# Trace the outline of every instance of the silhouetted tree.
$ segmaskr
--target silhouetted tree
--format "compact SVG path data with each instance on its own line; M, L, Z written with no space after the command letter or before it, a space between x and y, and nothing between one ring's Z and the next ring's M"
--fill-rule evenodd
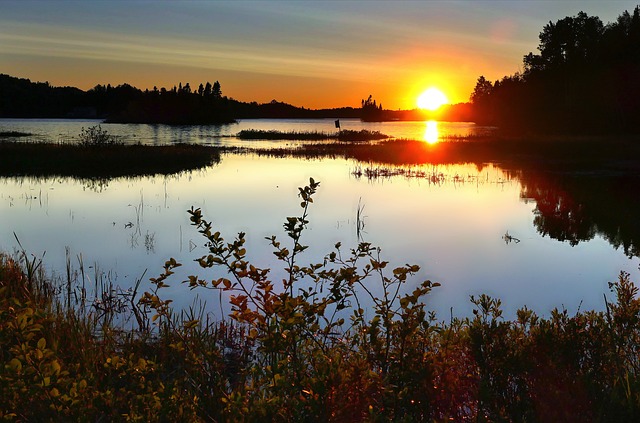
M538 48L540 54L529 53L524 58L525 74L548 70L553 70L565 65L576 67L582 66L596 61L598 57L598 50L604 27L602 21L597 17L591 17L581 11L574 17L567 17L554 23L550 22L543 29L539 36L540 42Z
M372 98L372 95L368 95L370 96L366 99L361 100L361 119L364 121L379 121L383 120L382 105L378 106L375 99Z
M217 99L222 98L222 94L221 85L218 81L215 81L212 88L212 96Z
M492 92L493 88L493 84L489 81L483 76L480 76L477 81L476 85L470 97L470 101L473 103L481 103L489 97Z

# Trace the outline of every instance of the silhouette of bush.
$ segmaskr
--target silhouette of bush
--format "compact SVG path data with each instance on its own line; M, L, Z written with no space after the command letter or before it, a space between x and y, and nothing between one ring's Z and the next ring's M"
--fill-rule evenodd
M100 125L87 128L82 127L79 136L78 134L79 144L84 147L100 147L121 144L116 138L115 136L109 134L107 130L103 130Z

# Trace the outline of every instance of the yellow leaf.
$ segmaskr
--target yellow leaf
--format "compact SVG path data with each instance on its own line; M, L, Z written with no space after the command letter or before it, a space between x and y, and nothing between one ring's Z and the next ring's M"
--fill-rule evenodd
M14 359L10 360L9 365L11 368L17 372L20 372L22 368L22 364L19 359L13 358Z
M60 394L58 389L54 387L54 388L51 389L50 392L49 392L52 397L58 397Z
M45 338L41 338L38 342L37 344L37 348L41 350L45 349L46 345L46 341Z
M57 360L54 360L51 364L51 370L57 375L61 374L60 373L61 367Z

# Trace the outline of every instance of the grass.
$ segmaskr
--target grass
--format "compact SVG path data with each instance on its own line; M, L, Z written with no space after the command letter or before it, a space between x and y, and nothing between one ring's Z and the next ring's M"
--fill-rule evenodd
M124 176L165 175L203 168L219 162L220 158L220 149L204 146L181 144L169 146L124 145L115 143L101 146L91 146L55 143L30 143L6 142L0 144L0 155L3 159L0 164L0 176L56 176L86 178L112 178Z
M312 141L329 140L352 141L364 141L377 140L389 138L390 137L377 131L359 130L361 131L349 130L343 130L332 133L313 131L288 131L266 130L258 130L251 129L240 131L237 135L238 138L248 140L289 140Z
M242 233L228 243L197 208L189 211L192 224L207 241L209 253L196 260L208 277L189 276L184 287L226 294L233 312L228 320L214 321L198 308L175 312L163 294L180 262L168 259L161 274L126 295L125 301L101 301L97 307L80 308L72 300L80 287L57 283L46 277L39 260L22 251L17 258L0 254L0 419L11 421L403 421L636 421L640 415L640 299L635 285L624 272L610 286L614 299L605 298L605 312L553 310L546 319L523 306L514 320L503 319L500 300L484 295L470 298L475 308L472 317L440 321L424 309L438 283L413 281L418 267L410 264L394 268L380 257L380 250L363 241L349 253L338 246L315 264L299 266L297 256L307 248L301 242L318 182L300 189L302 211L300 217L288 217L285 223L286 243L268 237L269 246L290 276L283 289L275 289L268 270L249 263ZM373 299L370 311L361 309L359 295L370 295L371 284L381 284L383 295ZM119 297L122 292L104 285L97 298ZM133 313L139 323L130 330L117 324ZM412 289L399 289L408 282Z

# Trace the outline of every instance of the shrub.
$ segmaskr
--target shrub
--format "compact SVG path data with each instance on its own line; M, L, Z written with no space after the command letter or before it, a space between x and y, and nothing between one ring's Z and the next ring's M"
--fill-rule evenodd
M87 128L82 127L79 135L78 136L79 140L79 144L86 147L99 147L120 144L115 136L109 134L107 130L103 130L100 125Z

